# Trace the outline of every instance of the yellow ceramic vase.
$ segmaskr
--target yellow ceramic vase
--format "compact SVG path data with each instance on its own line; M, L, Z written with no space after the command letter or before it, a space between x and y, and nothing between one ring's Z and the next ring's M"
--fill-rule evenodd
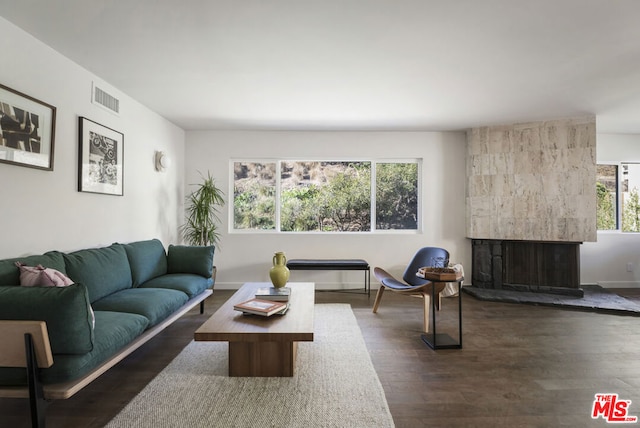
M285 286L289 278L290 272L286 265L287 260L284 252L276 252L273 258L273 267L271 268L269 273L271 281L274 287L280 288Z

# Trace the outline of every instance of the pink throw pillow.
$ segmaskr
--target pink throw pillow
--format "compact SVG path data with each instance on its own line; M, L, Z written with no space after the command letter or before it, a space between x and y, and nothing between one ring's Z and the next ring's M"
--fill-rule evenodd
M50 268L46 268L42 265L38 265L34 267L28 266L20 262L15 262L16 266L20 269L20 286L41 286L64 287L73 284L72 280L57 270Z
M36 286L53 287L65 287L73 284L74 282L64 274L52 268L46 268L40 264L34 267L28 266L20 262L15 262L15 265L20 269L20 285L30 287ZM95 315L91 306L89 306L92 322L92 327L95 328Z

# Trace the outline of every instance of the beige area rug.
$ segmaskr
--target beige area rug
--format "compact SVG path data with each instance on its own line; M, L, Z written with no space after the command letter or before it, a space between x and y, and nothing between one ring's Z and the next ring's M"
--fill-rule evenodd
M299 342L295 376L287 378L231 378L227 376L228 344L219 342L192 342L106 426L113 428L212 427L350 427L365 428L394 426L381 384L373 367L360 330L350 306L345 304L316 304L315 309L315 327L314 342Z

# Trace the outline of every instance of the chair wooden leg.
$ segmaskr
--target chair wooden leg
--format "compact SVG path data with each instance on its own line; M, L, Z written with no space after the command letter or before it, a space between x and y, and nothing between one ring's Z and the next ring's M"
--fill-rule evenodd
M373 313L377 313L378 307L380 303L382 296L384 292L385 288L383 285L381 285L377 292L373 307Z
M424 292L422 293L423 297L424 313L423 325L423 329L425 333L429 333L429 325L430 303L430 298L431 298L429 294Z

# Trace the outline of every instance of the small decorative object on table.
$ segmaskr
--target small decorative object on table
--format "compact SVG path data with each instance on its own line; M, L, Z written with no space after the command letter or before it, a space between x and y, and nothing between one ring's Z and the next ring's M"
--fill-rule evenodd
M287 287L275 288L277 287L262 287L257 289L255 296L256 298L264 300L277 301L281 301L285 302L289 301L291 293L291 288Z
M275 288L280 288L285 286L289 279L290 273L289 269L286 265L287 260L284 252L276 252L273 257L273 266L270 270L269 273L271 281Z
M419 277L429 280L439 281L443 282L460 280L459 279L463 277L461 272L453 268L449 267L421 267L416 274Z
M235 310L248 314L260 315L267 317L286 310L288 307L288 303L284 302L277 302L258 299L253 299L234 305Z

